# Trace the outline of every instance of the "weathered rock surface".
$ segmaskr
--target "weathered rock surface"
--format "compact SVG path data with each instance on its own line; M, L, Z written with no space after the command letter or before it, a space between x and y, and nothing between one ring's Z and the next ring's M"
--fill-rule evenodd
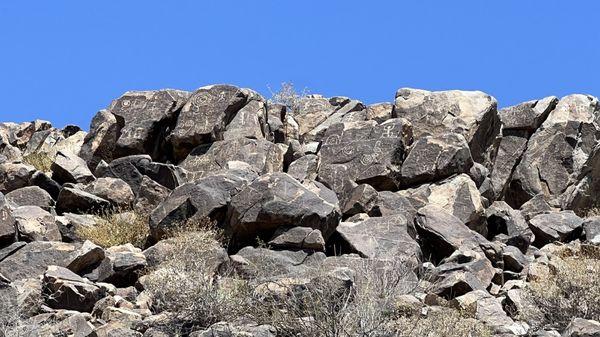
M43 277L43 287L42 292L46 299L46 303L51 307L57 309L65 309L74 310L82 312L91 312L95 303L105 295L105 290L99 287L88 280L77 275L64 267L54 266L49 266Z
M51 168L53 173L52 178L61 184L68 183L88 183L96 179L89 169L86 162L82 159L69 151L59 151L57 154L55 159L52 164Z
M227 230L236 240L243 241L264 233L272 232L282 226L298 226L318 229L323 233L323 237L327 238L333 233L341 215L338 204L330 202L304 186L286 173L272 173L261 176L244 188L232 198L228 212L229 226Z
M15 220L15 224L17 229L19 238L25 241L61 241L62 237L53 215L50 213L37 206L22 206L15 209L12 214Z
M77 245L68 243L39 241L29 243L1 261L0 262L0 274L4 275L9 279L13 281L26 278L41 276L49 265L66 266L72 253L77 250Z
M541 247L546 244L556 241L563 242L573 241L581 236L583 229L583 220L571 211L563 211L558 213L541 214L534 217L530 220L530 227L535 236L534 246Z
M27 186L10 192L5 195L6 201L11 207L16 208L22 206L37 206L46 210L50 210L52 206L54 206L54 201L50 194L41 188L37 186Z

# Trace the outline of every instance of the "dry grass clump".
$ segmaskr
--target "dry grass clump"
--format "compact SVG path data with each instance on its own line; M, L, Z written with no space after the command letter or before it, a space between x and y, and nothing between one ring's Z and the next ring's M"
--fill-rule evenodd
M38 332L40 327L36 324L27 321L27 318L22 315L16 302L14 294L8 294L6 289L1 288L4 285L0 285L0 333L0 337L27 337L34 336L34 333Z
M51 172L51 167L53 160L46 152L37 151L23 157L23 162L34 167L38 170L44 172Z
M425 317L401 317L393 323L394 334L389 336L400 337L437 337L441 336L448 337L485 337L492 336L492 332L484 324L473 318L468 318L458 311L453 309L434 310Z
M308 89L304 88L301 92L297 92L293 84L289 82L283 82L280 89L276 92L272 91L270 87L269 88L272 97L269 100L270 103L279 104L286 106L289 110L293 112L297 112L300 100L308 95Z
M549 266L549 272L547 276L531 281L527 293L527 299L532 305L523 313L524 319L535 322L539 328L549 327L561 330L565 328L573 318L581 318L595 320L600 320L600 269L600 248L596 246L582 245L578 248L564 248L552 257Z
M130 211L122 213L110 212L104 213L98 216L97 221L97 225L81 227L77 229L77 234L83 239L87 239L100 246L105 248L130 243L139 248L144 248L149 232L148 218L135 212Z
M221 263L228 257L219 240L221 233L215 229L208 228L202 224L184 226L176 232L171 233L171 237L163 241L165 255L162 263L145 276L144 282L145 288L153 298L153 309L157 312L169 312L173 314L173 321L169 327L172 333L200 328L205 328L217 322L234 320L240 316L248 298L244 282L230 282L216 275Z

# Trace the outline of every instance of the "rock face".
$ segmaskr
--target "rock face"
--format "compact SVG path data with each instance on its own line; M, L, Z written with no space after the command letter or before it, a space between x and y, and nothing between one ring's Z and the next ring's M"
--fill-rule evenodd
M242 190L232 198L228 211L229 225L228 230L238 241L243 241L265 232L272 232L281 226L298 226L319 229L323 234L324 238L328 238L333 233L341 215L335 197L325 199L301 184L290 176L284 173L272 173L261 176Z
M582 303L559 313L572 316L558 322L543 322L547 308L533 318L524 313L544 305L528 296L534 282L558 280L563 263L585 259L585 271L573 274L573 281L593 283L600 236L598 193L600 189L600 103L593 96L577 94L558 99L552 96L498 109L495 98L478 91L429 91L403 88L397 91L394 102L368 105L350 97L313 95L265 98L251 90L228 85L212 85L190 92L169 89L127 92L93 117L88 133L73 125L58 129L47 122L0 123L0 335L79 336L250 336L311 335L315 330L325 335L396 335L399 331L382 331L415 319L419 330L450 310L460 310L457 329L465 322L486 327L484 332L470 331L471 335L516 336L597 336L599 323L590 319L599 303L585 303L594 291L571 286ZM7 315L22 318L18 331L4 331ZM570 289L561 297L546 303L570 302ZM454 322L443 321L444 328L455 330ZM195 302L186 310L187 297ZM433 330L430 335L447 335Z

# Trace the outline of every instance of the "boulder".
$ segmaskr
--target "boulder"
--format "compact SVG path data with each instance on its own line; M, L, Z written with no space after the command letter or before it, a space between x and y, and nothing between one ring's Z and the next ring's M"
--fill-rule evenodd
M86 279L81 277L66 268L52 265L47 268L43 278L42 292L46 300L46 304L55 309L62 309L73 310L83 312L91 312L96 302L100 299L105 296L105 290Z
M449 257L442 260L439 266L434 269L434 292L439 295L447 299L451 299L455 297L463 295L471 291L478 290L485 291L491 283L496 271L491 262L487 259L483 253L467 249L462 249L454 251Z
M265 138L265 132L267 128L266 122L267 118L266 113L266 108L264 102L256 100L252 100L246 104L243 108L238 111L226 128L226 130L223 134L223 139L227 140L242 137L256 139Z
M529 220L537 215L545 213L552 213L560 211L560 209L554 205L552 205L547 201L545 196L541 194L538 194L525 203L519 208L526 220Z
M374 216L384 216L400 214L404 216L410 223L414 218L417 211L409 199L399 193L387 191L382 191L377 193L377 198L370 213Z
M352 190L342 206L342 212L345 218L351 216L361 213L365 213L372 214L376 203L379 201L378 196L378 192L374 188L366 184L362 184L357 186Z
M121 179L105 177L103 178L99 178L90 183L80 187L81 190L106 200L110 202L112 206L118 209L123 209L130 208L133 204L135 196L129 185Z
M448 177L455 174L468 173L473 164L469 145L462 134L450 133L444 133L437 135L420 137L412 146L409 153L402 165L401 172L403 185L408 186L421 183L437 181Z
M492 97L480 91L441 91L435 92L406 88L402 88L397 91L395 100L394 113L396 117L405 118L413 124L415 140L427 135L439 135L443 133L454 133L463 135L470 147L472 157L475 162L484 163L489 154L488 150L499 133L501 126L497 111L497 101Z
M7 203L11 207L16 208L22 206L37 206L44 209L48 211L54 206L54 201L50 194L41 188L37 186L29 186L14 190L6 194L5 198Z
M230 171L222 171L198 180L194 183L187 183L177 188L162 202L151 212L149 223L151 236L156 240L161 239L168 231L183 225L187 221L202 221L208 217L217 220L224 221L226 210L233 196L240 192L248 182L256 177L243 172L235 171Z
M226 231L231 235L235 245L262 234L271 235L278 228L284 226L295 226L308 227L320 230L326 240L333 233L341 215L336 201L331 199L332 195L324 197L302 185L292 177L284 173L271 173L262 176L252 182L233 197L229 206L228 213L229 222ZM326 193L327 189L323 186L322 190Z
M440 260L449 256L458 249L478 249L480 243L487 241L482 236L468 228L460 219L436 205L429 205L418 209L415 223L424 256L431 256L433 260Z
M52 178L61 184L68 183L88 183L94 180L94 176L87 166L87 164L84 160L72 153L66 150L64 151L59 151L51 167L53 173Z
M85 271L90 269L96 266L104 260L105 256L105 250L88 240L86 240L78 250L73 253L68 264L65 267L73 272L78 274Z
M526 253L529 246L534 238L533 232L529 228L527 222L520 211L512 209L508 204L503 201L495 201L485 212L487 226L488 238L492 239L499 235L505 235L505 239L503 241L507 244L519 248L521 252Z
M483 201L474 181L466 174L461 174L442 181L428 185L423 185L417 188L411 190L401 191L401 194L413 199L417 199L420 205L427 205L432 204L440 207L457 217L470 228L477 231L483 235L487 235L485 224L483 220L484 210L484 206Z
M70 213L66 212L59 216L56 216L55 219L61 233L63 243L64 242L75 242L84 241L80 236L79 232L80 228L96 226L98 223L98 219L95 215L87 214L80 214Z
M267 115L268 134L266 136L267 140L277 143L286 143L286 133L284 122L287 110L286 106L282 104L272 103L267 101L266 105Z
M15 241L16 239L16 233L15 220L3 194L0 193L0 248Z
M311 181L317 178L319 162L319 156L312 154L307 154L295 160L290 164L288 168L287 173L299 181L302 182L306 180Z
M90 193L86 192L74 187L63 187L60 192L56 205L56 208L59 213L69 212L86 214L87 213L93 213L109 209L111 207L111 203L107 200L96 196Z
M171 192L171 190L161 185L148 177L144 175L142 178L139 188L137 196L134 203L134 210L140 214L149 214L162 202L168 197Z
M593 244L600 244L600 216L596 216L587 218L583 224L584 232L586 241Z
M368 105L366 108L366 120L373 120L379 123L381 123L389 119L393 118L393 111L394 105L390 103L384 102L386 103L379 103Z
M18 163L0 163L0 193L8 193L14 190L25 187L29 186L30 179L35 172L36 171L34 167L26 164Z
M413 223L408 221L404 216L400 215L371 218L358 223L343 222L335 229L343 241L347 244L349 251L343 253L355 253L365 258L386 259L400 260L414 265L418 265L421 258L421 251L419 246L415 240L416 232Z
M164 156L165 152L160 140L165 138L167 131L174 122L177 114L189 97L189 92L175 90L161 90L157 91L133 91L127 92L111 103L108 111L115 116L119 129L117 140L115 144L114 152L115 158L137 154L147 154L157 160Z
M583 229L583 220L571 211L560 211L562 212L555 213L541 214L534 217L529 221L531 229L535 236L534 245L539 248L549 243L557 241L564 242L568 242L577 239L582 235Z
M588 320L580 318L574 318L569 325L565 330L562 335L564 337L600 337L600 322L593 320Z
M283 162L285 151L281 146L262 139L235 138L230 140L219 141L197 147L178 165L189 172L194 179L200 178L213 172L226 168L229 162L241 162L249 164L256 173L261 174L283 171Z
M251 95L250 90L242 89L228 85L215 85L200 88L193 92L181 110L174 128L169 137L170 142L172 146L175 158L180 160L186 157L191 150L200 145L213 142L222 138L227 126L232 120L238 112L248 101Z
M530 135L538 129L546 119L551 111L555 108L559 100L557 97L551 96L542 99L529 101L513 106L501 109L498 112L504 130L520 130L527 131Z
M96 172L96 177L104 177L119 178L127 183L137 197L144 175L169 189L173 189L180 185L184 182L184 174L183 170L175 165L153 162L150 156L146 155L133 155L113 160L110 164L105 165L98 165Z
M507 200L512 200L512 207L519 207L538 193L550 198L555 198L561 195L575 181L585 168L586 163L600 137L600 127L598 123L600 106L597 99L591 96L581 95L570 95L561 99L554 110L552 110L543 124L530 138L525 153L516 168L506 193Z
M321 230L305 227L293 227L289 228L279 228L268 243L269 247L276 249L292 250L325 251L325 241L320 231Z
M44 190L50 195L53 200L57 200L61 189L61 185L50 177L45 173L40 171L36 171L31 177L29 181L29 185L36 186Z
M15 224L17 229L19 238L25 241L61 241L61 234L57 225L54 217L52 214L37 206L22 206L15 209L12 214L15 220Z
M321 161L318 179L339 194L343 192L348 182L363 183L369 184L378 190L396 190L400 185L400 174L402 163L406 155L406 149L412 142L412 126L404 119L391 119L381 124L371 121L334 124L327 129L320 151Z
M308 95L308 96L300 99L293 114L293 118L297 124L299 129L299 135L301 140L304 140L308 133L323 123L330 116L335 112L336 108L328 99L318 95ZM308 141L313 139L305 139Z
M339 97L340 102L335 102L336 98L331 98L329 103L334 105L336 110L323 121L310 130L303 134L300 134L301 140L306 143L313 142L321 142L324 138L325 133L329 127L337 123L365 121L366 119L366 113L364 104L361 101L353 100L343 97ZM303 112L294 116L301 124L301 128L305 122L309 122L304 118L307 116L299 115ZM320 111L323 113L328 113L325 111Z
M147 265L146 257L139 248L137 248L130 244L115 246L105 249L106 258L94 269L83 276L95 282L101 282L110 283L118 287L125 287L134 285L138 278L140 271L144 269Z
M0 274L4 275L9 279L13 281L26 278L34 278L43 274L49 265L66 266L69 262L71 255L78 249L78 245L69 243L41 241L34 241L19 249L11 255L0 261Z
M263 248L255 248L250 246L241 249L236 255L232 255L231 257L234 268L243 276L249 278L254 278L258 276L266 278L300 277L309 273L313 272L318 268L325 258L325 254L321 252L313 253L302 251L275 251Z
M86 161L90 169L95 170L96 167L101 160L109 162L114 158L114 153L115 145L119 136L119 127L115 115L105 110L101 110L92 119L90 127L90 131L85 137L81 149L79 153L80 157Z

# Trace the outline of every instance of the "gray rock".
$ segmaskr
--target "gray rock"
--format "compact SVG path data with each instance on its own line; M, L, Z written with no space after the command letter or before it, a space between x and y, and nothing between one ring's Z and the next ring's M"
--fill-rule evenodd
M215 220L223 220L227 207L230 202L232 197L241 191L242 189L254 176L247 177L244 173L233 171L224 171L198 180L194 183L188 183L181 186L174 190L150 215L150 232L153 238L157 240L163 237L166 232L184 224L187 221L202 220L207 217L211 217Z
M498 235L502 234L506 235L505 243L509 245L514 246L521 250L521 252L526 253L529 246L534 238L533 232L529 228L527 223L520 211L512 209L509 205L502 201L495 201L485 212L489 238L493 238Z
M373 209L378 200L378 192L374 188L369 185L365 184L361 184L354 188L351 192L348 197L345 201L342 207L342 214L346 217L352 216L361 213L373 214Z
M283 171L283 162L285 150L277 144L261 139L236 138L231 140L219 141L201 146L193 150L179 166L192 173L193 178L197 179L219 170L226 168L229 162L243 162L249 164L256 173L261 174Z
M79 234L79 230L84 227L90 227L98 225L97 219L94 215L69 213L68 212L63 214L60 216L56 216L55 219L60 231L62 237L62 241L67 242L76 242L83 241Z
M600 337L600 322L593 320L588 320L580 318L574 318L566 329L561 336L566 337Z
M525 203L519 208L526 220L529 220L537 215L545 213L551 213L560 211L560 209L552 205L547 201L545 196L541 194L538 194Z
M421 258L421 251L419 246L415 240L416 234L413 223L408 221L403 215L394 215L393 216L370 218L364 221L355 223L343 222L337 227L336 231L347 244L350 251L347 253L355 253L366 258L401 260L414 265L418 265Z
M586 242L587 241L594 244L600 244L600 216L595 216L586 219L583 225Z
M482 92L476 91L441 91L435 92L406 88L402 88L397 91L395 100L394 113L397 117L406 118L413 124L415 140L426 135L438 135L445 132L462 134L467 141L471 150L472 157L475 162L483 163L488 156L487 150L492 144L495 138L499 133L501 125L497 112L497 103L494 98Z
M61 241L61 235L55 220L54 216L50 213L37 206L22 206L15 209L12 214L15 220L15 224L17 228L19 239L26 241Z
M542 194L549 198L555 198L559 196L575 181L585 168L585 163L589 159L595 145L600 138L600 128L598 124L598 113L600 106L597 99L591 96L579 95L571 95L561 99L555 109L551 111L545 122L530 138L524 156L516 168L507 191L507 196L510 196L514 208L520 206L537 194Z
M46 304L55 309L63 309L74 310L82 312L91 312L96 302L100 299L105 296L105 290L99 287L88 280L77 275L64 267L54 266L49 266L44 274L43 279L42 291L46 300Z
M169 137L173 148L174 155L176 159L182 159L186 157L190 151L200 145L213 142L222 138L227 125L229 124L238 112L247 102L249 98L249 94L247 90L227 85L214 85L200 88L193 93L182 108L173 131Z
M61 184L68 183L88 183L94 180L94 176L87 166L87 164L83 159L68 151L59 151L51 167L53 173L52 178Z
M300 139L303 140L309 133L311 131L323 123L330 116L335 112L336 106L330 103L328 99L318 95L309 95L309 96L301 99L298 104L295 112L293 116L294 119L297 123L299 130ZM311 138L306 140L312 140Z
M319 180L327 185L338 194L342 193L348 182L364 183L369 184L378 190L396 190L400 185L400 174L401 166L406 154L406 149L412 142L412 128L406 120L400 119L391 119L379 125L373 121L334 124L328 128L320 151L321 161L319 172Z
M129 91L111 103L108 111L114 115L120 128L114 151L115 157L120 157L138 154L147 154L158 160L165 154L159 141L166 136L167 130L175 120L177 113L185 103L189 96L188 92L176 90L162 90L158 91Z
M485 291L491 283L495 273L492 263L487 259L483 253L471 250L465 250L461 249L454 252L448 257L441 261L440 265L436 267L435 272L434 292L439 295L449 299L463 295L474 290L480 290Z
M299 277L315 271L325 259L325 254L321 252L314 253L310 253L302 251L274 251L263 248L245 247L239 251L236 255L231 256L231 260L240 262L234 264L235 269L243 276L253 278L259 275L266 278L273 277Z
M29 186L30 179L35 172L35 168L32 166L20 163L0 163L0 193L7 193L20 188Z
M126 245L115 246L105 249L106 258L94 269L83 276L95 282L101 282L110 283L118 287L126 287L134 285L138 278L140 271L144 269L147 265L146 257L139 248L135 248L132 244L124 244Z
M335 112L331 114L323 121L310 130L303 134L300 134L301 140L306 143L313 142L319 142L323 140L328 128L335 124L345 122L357 122L366 120L366 108L362 102L355 100L346 99L335 107ZM301 123L308 122L305 118L307 116L295 115L295 119ZM321 113L329 113L326 111L321 111Z
M162 202L169 196L171 190L163 186L146 176L143 176L140 185L137 196L135 200L134 209L140 214L149 214Z
M471 230L458 218L438 206L432 205L428 205L418 210L415 222L416 228L419 235L424 256L431 256L435 260L440 260L451 255L455 251L459 249L478 249L480 243L487 241L482 236Z
M386 102L387 103L378 103L370 105L366 107L366 120L374 120L379 123L381 123L389 119L393 118L393 111L394 105Z
M100 161L103 160L110 162L114 157L114 151L117 140L119 136L119 126L116 117L111 113L105 110L100 110L93 118L90 127L90 131L86 136L81 149L79 153L80 157L86 161L90 169L94 170Z
M549 114L556 106L559 101L557 97L551 96L538 100L534 100L526 102L513 106L501 109L498 112L501 121L504 129L513 130L522 130L526 131L530 134L537 130L547 118Z
M294 227L290 228L279 228L268 243L269 246L276 249L298 250L321 251L325 252L325 241L320 231L321 230L305 227Z
M521 131L515 131L508 135L504 135L500 141L492 167L490 178L493 199L500 199L504 197L505 200L517 208L521 205L518 202L514 203L511 201L514 197L513 192L507 192L508 186L511 181L515 168L520 161L527 147L528 139L525 132Z
M384 216L400 214L404 216L409 221L413 220L417 211L411 202L408 198L397 193L388 191L378 192L377 199L374 206L370 212L375 216Z
M16 240L16 233L15 220L13 216L11 210L7 204L4 195L0 193L0 247L4 247L6 244L10 244ZM1 261L1 255L0 258Z
M468 173L473 164L469 146L463 135L452 133L444 133L438 135L421 137L412 145L409 153L402 165L401 171L403 184L408 185L412 185L427 182L437 181L455 174Z
M278 228L284 226L297 226L308 227L320 230L326 240L333 233L340 218L339 206L335 203L328 201L318 194L302 185L292 177L284 173L270 173L260 177L245 187L232 198L228 211L229 222L226 231L232 236L235 246L258 235L272 233ZM329 195L326 199L329 199L334 196Z
M69 243L40 241L34 241L19 249L11 255L0 261L0 274L4 275L12 281L28 278L34 278L42 275L45 271L48 265L66 266L72 254L78 249L78 245Z
M109 177L121 179L127 183L137 197L139 189L144 176L146 176L169 189L173 189L180 185L184 182L184 173L180 167L168 164L153 162L150 156L146 155L133 155L114 160L106 166L98 165L96 172L97 177Z
M31 185L39 187L45 191L55 200L57 199L61 188L60 184L51 178L44 172L36 171L31 177L29 183Z
M266 136L267 140L277 143L286 143L286 133L284 122L287 110L286 105L267 102L266 106L267 112L267 123L269 132Z
M583 220L571 211L562 211L557 213L541 214L534 217L529 221L531 230L534 232L535 238L534 245L539 248L547 244L555 241L566 242L574 240L581 236L583 229Z
M84 214L97 212L111 208L111 203L107 200L96 196L92 194L73 187L63 187L61 190L56 204L56 208L59 213L69 212L76 213L82 213Z
M312 154L308 154L301 157L291 163L288 168L287 173L299 181L302 182L306 180L314 180L317 178L319 162L319 156Z
M256 100L252 100L241 109L237 113L226 127L226 130L223 134L223 140L232 139L241 137L257 139L265 137L264 133L267 128L266 123L267 118L266 114L266 110L264 102Z
M505 269L511 271L518 273L522 272L529 263L528 259L517 247L511 246L506 246L503 251L503 258Z
M133 204L135 196L129 185L123 180L116 178L102 177L104 178L99 178L88 184L79 187L80 189L110 202L115 207L118 209L123 209L130 208Z
M15 208L21 206L37 206L44 209L48 211L54 206L54 201L49 193L39 187L35 186L30 186L28 187L24 187L10 192L6 194L6 201L11 207Z
M86 240L79 249L75 251L66 267L68 269L75 273L80 273L90 269L96 266L105 259L105 250L88 240Z

